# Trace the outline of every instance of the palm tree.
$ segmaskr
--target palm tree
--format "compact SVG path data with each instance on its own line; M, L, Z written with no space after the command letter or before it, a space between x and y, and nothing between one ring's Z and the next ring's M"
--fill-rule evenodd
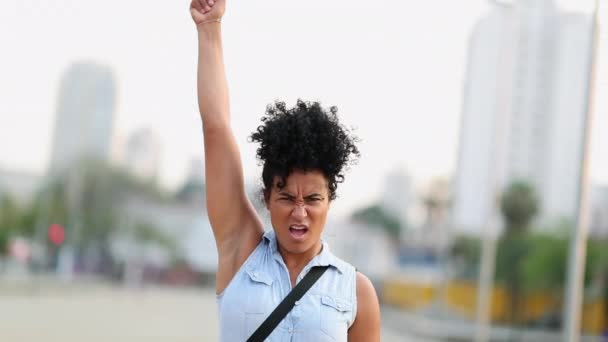
M501 197L500 202L501 213L505 224L505 235L499 248L499 254L501 258L507 265L503 265L505 280L511 300L511 322L516 323L520 305L522 262L527 252L527 248L525 236L528 231L533 218L536 216L539 206L539 200L533 188L529 183L520 180L512 183L506 188Z
M501 211L505 224L507 234L518 234L526 232L532 220L538 211L539 204L539 200L534 190L530 184L524 181L515 181L508 186L501 198Z

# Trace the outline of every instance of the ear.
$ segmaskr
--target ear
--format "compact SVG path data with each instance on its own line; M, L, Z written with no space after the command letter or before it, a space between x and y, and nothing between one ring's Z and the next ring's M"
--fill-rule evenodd
M270 200L270 192L265 189L263 191L262 189L262 194L264 202L264 204L267 210L270 210L269 206Z

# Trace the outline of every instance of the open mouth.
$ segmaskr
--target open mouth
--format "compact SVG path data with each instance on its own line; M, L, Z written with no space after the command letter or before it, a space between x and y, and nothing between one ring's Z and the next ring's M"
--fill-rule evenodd
M304 238L308 232L308 228L306 226L302 225L293 225L289 227L290 235L295 239L300 240Z

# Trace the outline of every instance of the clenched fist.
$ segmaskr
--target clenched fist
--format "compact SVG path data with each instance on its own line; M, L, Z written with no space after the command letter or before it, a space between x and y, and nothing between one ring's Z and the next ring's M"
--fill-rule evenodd
M190 9L191 14L192 18L197 25L205 21L219 19L223 16L225 9L225 0L191 0Z

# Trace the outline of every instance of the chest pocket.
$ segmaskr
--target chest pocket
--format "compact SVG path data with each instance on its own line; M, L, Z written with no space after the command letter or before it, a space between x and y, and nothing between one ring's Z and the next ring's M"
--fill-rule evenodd
M321 297L320 314L321 321L320 325L321 331L331 338L335 341L346 341L347 339L348 322L352 315L353 306L351 302L333 296L323 295Z
M247 269L246 271L251 293L244 304L245 318L245 325L244 340L246 340L263 322L271 312L274 309L272 297L272 287L273 279L265 272L253 269Z

